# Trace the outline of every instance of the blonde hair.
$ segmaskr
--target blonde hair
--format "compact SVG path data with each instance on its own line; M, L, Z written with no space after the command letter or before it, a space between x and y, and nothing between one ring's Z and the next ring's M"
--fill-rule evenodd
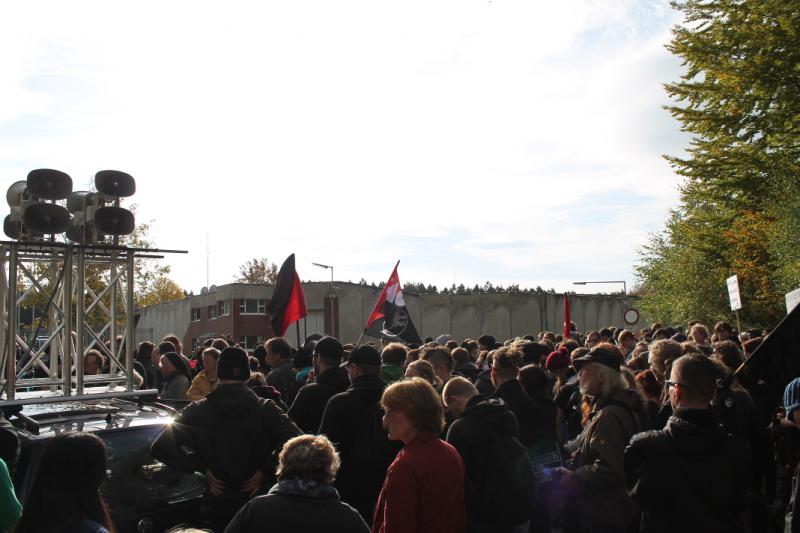
M433 366L428 360L419 359L412 362L407 366L407 370L411 369L418 373L420 378L424 379L430 383L434 388L441 386L442 383L440 378L435 374Z
M289 479L300 479L320 482L326 484L333 483L340 465L339 455L330 440L325 435L302 435L286 441L279 455L279 463L276 473L278 480Z

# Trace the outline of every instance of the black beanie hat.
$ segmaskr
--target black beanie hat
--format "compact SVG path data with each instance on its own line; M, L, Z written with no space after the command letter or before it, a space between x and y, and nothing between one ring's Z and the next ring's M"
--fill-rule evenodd
M314 354L338 365L342 361L343 355L343 346L339 340L330 336L325 336L317 342L314 348Z
M248 355L243 349L236 347L226 347L221 353L217 365L217 374L219 379L228 380L232 380L247 381L250 376L250 367Z

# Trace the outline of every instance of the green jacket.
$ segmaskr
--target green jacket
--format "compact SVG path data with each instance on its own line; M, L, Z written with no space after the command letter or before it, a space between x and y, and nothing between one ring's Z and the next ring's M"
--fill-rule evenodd
M13 528L18 521L21 515L21 506L16 496L6 463L0 458L0 533L5 533Z
M404 368L400 366L396 365L389 364L385 364L380 367L379 377L384 384L388 385L394 382L398 381L404 377Z
M634 413L641 413L641 402L634 391L618 389L607 398L602 398L594 403L589 421L581 436L581 443L576 461L577 468L564 484L575 495L580 508L583 526L587 528L600 526L611 527L628 527L635 516L636 509L627 492L623 459L625 450L631 438L637 431L638 422Z

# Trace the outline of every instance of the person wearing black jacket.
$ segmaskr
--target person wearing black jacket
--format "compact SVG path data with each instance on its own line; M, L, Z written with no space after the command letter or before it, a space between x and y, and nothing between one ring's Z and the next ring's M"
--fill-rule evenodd
M365 521L371 522L376 502L388 468L401 448L398 442L389 440L382 426L383 411L378 406L386 384L380 379L381 356L375 348L364 344L355 348L349 356L346 368L352 385L346 390L333 396L328 402L322 418L318 433L326 435L336 446L340 454L341 466L334 485L339 492L341 499L357 509Z
M449 412L456 418L448 429L446 441L457 449L463 460L466 477L466 489L465 502L467 510L468 533L509 531L513 530L513 524L502 524L503 517L497 516L497 510L487 503L487 490L492 490L489 484L490 455L498 452L492 447L495 440L502 436L518 437L518 424L514 415L502 400L481 395L469 381L459 376L451 379L445 386L443 392L443 400Z
M326 336L319 340L314 348L313 364L316 377L315 382L304 385L298 392L288 412L289 416L305 434L314 434L318 429L328 401L332 396L347 389L350 384L346 369L339 367L343 357L343 346L335 337Z
M544 437L544 428L540 428L541 418L538 407L533 399L528 396L517 378L519 370L518 365L521 358L521 352L515 348L509 347L504 347L495 351L491 375L496 389L490 398L499 398L503 400L511 411L516 416L519 427L519 439L524 446L529 447Z
M239 511L227 527L224 533L259 533L266 531L273 533L287 533L319 531L330 533L370 533L366 523L352 507L341 501L336 490L331 484L339 466L339 458L331 442L325 436L302 435L287 442L280 454L280 463L278 467L278 483L273 486L267 495L254 498Z
M214 528L220 530L246 501L273 480L277 453L286 441L300 434L300 430L272 401L257 397L245 384L250 374L248 355L237 346L223 349L218 362L218 386L205 398L189 405L162 432L152 444L151 455L171 467L188 472L204 472L209 485L201 511L205 521Z
M642 512L640 531L648 533L680 531L746 532L744 513L746 508L750 458L747 443L739 437L729 434L716 420L709 405L716 389L717 368L709 358L698 354L689 354L679 358L672 365L670 379L666 381L673 413L663 430L645 432L634 436L624 455L626 479L632 499L638 503Z

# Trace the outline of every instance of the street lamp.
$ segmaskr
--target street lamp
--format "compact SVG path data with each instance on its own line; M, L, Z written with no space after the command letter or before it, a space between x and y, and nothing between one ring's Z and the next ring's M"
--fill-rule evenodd
M322 268L326 269L330 269L331 273L331 284L333 287L334 281L334 275L333 270L334 266L328 265L312 262L312 265Z
M622 280L612 280L610 281L577 281L572 283L575 285L600 284L622 283L623 287L623 292L627 295L626 281Z

